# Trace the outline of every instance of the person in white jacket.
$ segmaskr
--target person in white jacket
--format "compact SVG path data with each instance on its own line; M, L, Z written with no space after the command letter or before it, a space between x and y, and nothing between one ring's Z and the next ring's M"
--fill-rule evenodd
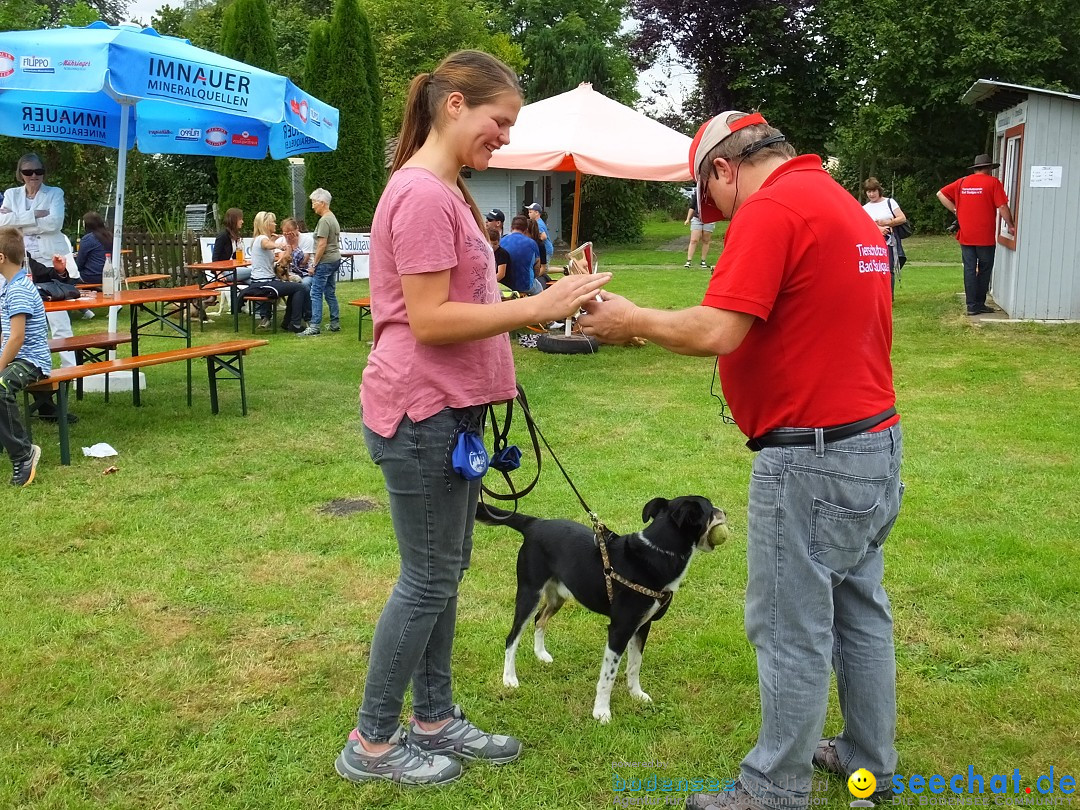
M22 184L5 190L0 211L0 227L11 226L19 228L22 233L27 254L48 267L53 266L53 255L65 255L69 250L69 244L61 231L65 214L64 192L61 188L44 185L45 168L39 156L33 152L21 156L16 165L16 181ZM65 338L73 335L68 312L49 312L47 316L52 338ZM62 352L60 356L62 367L75 365L74 352ZM48 418L48 412L40 412L43 417Z

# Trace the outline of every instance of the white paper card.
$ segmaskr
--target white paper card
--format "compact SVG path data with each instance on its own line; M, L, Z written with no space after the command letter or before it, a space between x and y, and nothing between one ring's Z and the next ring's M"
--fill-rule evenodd
M1031 166L1030 187L1049 187L1058 188L1062 186L1062 182L1063 166Z

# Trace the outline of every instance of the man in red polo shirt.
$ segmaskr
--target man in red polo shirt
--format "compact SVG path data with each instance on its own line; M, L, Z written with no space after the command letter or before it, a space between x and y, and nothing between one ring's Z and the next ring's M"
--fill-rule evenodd
M986 298L990 287L995 254L998 214L1004 221L1009 233L1015 233L1015 226L1003 184L989 172L1000 165L984 153L979 155L971 167L973 173L944 187L936 193L942 205L957 216L959 227L956 237L961 246L967 314L971 316L995 312L993 308L986 305Z
M724 248L701 305L676 312L639 308L625 298L604 292L578 321L585 333L616 344L641 336L680 354L718 357L724 393L755 457L749 495L745 629L757 652L762 726L756 746L744 757L737 782L725 793L691 795L687 807L796 810L807 806L813 765L845 778L860 767L872 771L881 787L874 798L885 798L896 764L895 662L891 608L883 587L883 545L899 511L901 440L890 361L892 328L889 263L884 239L854 198L825 172L817 155L796 156L782 134L757 114L724 112L704 124L691 145L690 168L697 181L702 222L731 218ZM836 670L844 730L833 738L820 739L828 702L831 668Z

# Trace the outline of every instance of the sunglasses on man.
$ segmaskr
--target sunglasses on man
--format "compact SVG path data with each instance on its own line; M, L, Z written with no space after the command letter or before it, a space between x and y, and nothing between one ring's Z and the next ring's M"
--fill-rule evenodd
M44 168L38 168L36 169L21 169L21 174L26 177L35 176L42 176L46 173Z

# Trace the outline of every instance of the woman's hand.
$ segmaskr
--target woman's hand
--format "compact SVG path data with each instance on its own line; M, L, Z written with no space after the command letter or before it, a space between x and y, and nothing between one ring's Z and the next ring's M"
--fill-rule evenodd
M587 301L594 300L599 291L612 277L611 272L593 274L565 276L532 299L540 308L540 315L537 320L543 322L563 319L575 315Z

